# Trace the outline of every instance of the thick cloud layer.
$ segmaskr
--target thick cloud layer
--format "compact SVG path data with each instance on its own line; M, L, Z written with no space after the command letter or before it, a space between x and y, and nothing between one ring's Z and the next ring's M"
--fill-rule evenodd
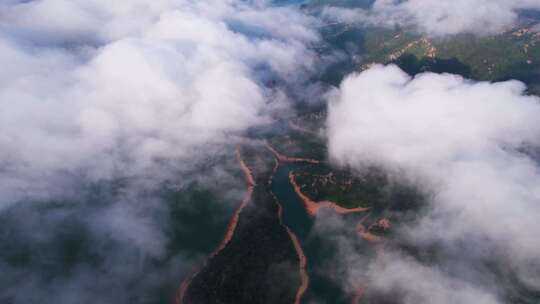
M234 158L234 145L241 141L247 129L272 121L274 115L290 109L291 104L284 83L299 85L313 68L315 59L308 46L319 38L310 28L314 21L292 8L274 7L265 1L210 0L204 1L179 0L91 1L56 0L16 1L0 2L0 195L0 303L169 303L183 275L192 270L190 262L208 254L222 236L229 214L227 205L239 202L245 186L242 176L231 173L238 165ZM198 185L182 192L164 191L164 181L188 186L195 179Z
M330 156L340 164L357 168L374 164L384 168L395 176L412 181L431 195L432 205L428 214L403 231L403 238L419 246L431 246L436 243L445 256L439 266L446 270L454 269L455 273L449 274L437 286L443 293L445 288L453 288L452 277L463 275L474 282L488 280L482 265L495 262L500 271L516 274L521 284L533 289L540 289L540 265L537 258L540 254L536 233L540 228L537 216L540 212L540 172L536 161L528 155L540 144L540 127L537 122L540 112L540 99L524 95L525 85L515 81L499 83L473 82L454 75L425 73L412 78L395 66L377 66L360 74L348 77L343 83L329 107L328 130ZM428 274L436 279L446 273L417 267L413 263L389 257L376 272L384 278L384 273L389 274L387 284L395 284L398 280L405 286L415 271ZM402 272L386 271L386 267L407 268ZM436 302L456 303L461 301ZM485 299L497 298L493 295Z
M350 9L331 7L326 8L323 15L346 22L364 23L374 25L412 27L420 32L435 36L439 36L462 33L491 34L507 29L515 24L520 10L540 9L540 2L533 0L480 0L476 1L460 0L409 0L405 1L395 0L377 0L369 10L359 9Z
M252 126L266 122L272 113L287 107L287 98L277 87L271 88L267 85L278 80L301 81L304 73L312 68L314 58L305 46L317 40L317 35L309 29L312 20L292 9L271 7L264 3L251 4L240 1L122 1L113 3L99 0L86 1L43 0L39 1L11 1L0 5L0 104L3 109L0 113L0 195L0 207L29 195L55 195L56 190L63 191L62 179L71 180L73 174L94 180L153 174L163 171L163 161L170 161L167 166L178 170L217 152L214 146L235 141L232 136Z

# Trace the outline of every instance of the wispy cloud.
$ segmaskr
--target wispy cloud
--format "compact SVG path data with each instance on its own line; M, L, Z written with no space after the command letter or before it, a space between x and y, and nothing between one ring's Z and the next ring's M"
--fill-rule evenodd
M408 283L415 272L432 275L437 288L431 289L436 295L423 295L411 285L402 287L427 300L423 302L454 303L465 302L450 296L447 302L432 299L443 299L456 278L465 288L456 288L463 291L471 288L495 270L487 271L480 265L495 262L503 271L516 275L520 283L534 289L540 288L539 264L536 258L540 253L535 234L540 228L536 216L540 211L540 175L537 163L530 152L540 144L540 127L535 122L540 114L540 99L524 95L525 85L516 81L498 83L476 82L453 75L425 73L412 78L394 66L377 66L360 74L352 75L345 79L329 106L328 131L330 156L339 164L356 168L376 164L399 178L415 182L419 188L431 194L431 207L427 215L420 217L416 223L400 231L401 239L421 248L432 246L442 247L443 256L433 269L402 260L399 255L384 259L373 278L381 284ZM499 298L499 294L482 296L488 304ZM399 273L387 269L408 269ZM467 269L462 272L451 269Z
M0 134L1 206L27 195L48 192L55 188L49 182L75 172L95 180L112 178L119 175L133 176L147 173L165 160L176 160L167 164L177 169L218 151L210 147L234 141L234 135L268 120L272 113L287 106L286 96L268 85L272 80L300 81L305 72L313 68L314 56L305 46L317 40L317 35L309 27L312 20L292 9L247 4L240 1L132 1L128 2L47 0L3 4L0 25L0 60L3 68L0 74L0 102L3 109L0 114ZM288 28L260 20L278 20Z
M227 157L249 128L272 121L275 114L290 110L291 100L282 84L300 85L314 68L317 59L307 46L319 40L312 28L313 20L293 8L275 7L264 1L190 1L186 0L86 1L42 0L38 1L3 1L0 5L0 181L0 215L3 219L0 242L5 249L0 256L0 302L19 303L46 301L58 303L155 303L159 296L169 299L164 290L175 289L179 283L179 273L187 271L183 252L170 251L172 230L185 228L178 218L171 223L169 206L157 190L168 180L184 185L192 181L211 181L210 191L219 191L219 198L239 198L244 182L231 175L232 160ZM203 200L186 199L187 204L211 204ZM208 220L225 215L208 214Z
M422 0L408 0L404 1L394 0L376 0L370 9L358 9L329 6L323 10L323 16L344 22L392 27L397 26L412 28L419 32L433 36L441 36L462 33L471 33L483 35L496 33L514 26L518 20L518 15L520 10L540 9L540 2L532 0L484 0L474 1L460 0L452 1Z

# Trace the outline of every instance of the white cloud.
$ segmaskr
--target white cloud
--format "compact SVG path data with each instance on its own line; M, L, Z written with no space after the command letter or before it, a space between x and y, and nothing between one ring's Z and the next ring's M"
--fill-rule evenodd
M250 127L268 121L273 111L286 107L286 100L277 88L268 88L265 83L274 78L298 83L313 66L315 58L305 46L318 40L317 34L309 28L313 20L291 8L275 8L262 3L251 4L240 1L198 1L146 0L109 2L101 0L85 1L44 0L25 2L9 2L0 4L0 103L0 173L1 206L27 195L39 194L45 196L63 188L57 180L73 174L82 174L93 180L111 178L118 175L134 176L156 172L156 164L168 159L173 169L188 167L195 162L218 151L210 147L234 142L234 136Z
M441 36L461 33L492 34L507 29L515 24L518 18L518 10L540 9L540 2L533 0L480 0L476 1L460 0L409 0L405 1L395 0L377 0L370 9L349 9L333 7L328 7L323 11L325 16L345 22L365 23L371 25L380 25L392 27L398 25L405 27L413 27L420 32L435 36Z
M497 260L502 268L508 267L517 274L523 284L535 289L540 288L540 265L536 259L540 254L540 247L535 240L540 227L536 214L540 214L540 172L535 160L520 151L536 147L540 142L540 127L537 122L540 112L540 99L524 95L525 85L516 81L498 83L474 82L454 75L425 73L412 78L395 66L377 66L360 74L350 76L344 80L329 107L328 130L330 156L340 164L360 168L367 164L375 164L385 168L396 176L416 181L420 187L431 193L432 204L429 213L404 232L405 237L418 244L444 244L443 248L461 248L462 252L452 253L471 263L471 270L477 266L478 260Z
M4 234L0 234L0 246L8 248L0 253L0 302L27 303L46 298L55 303L138 303L167 298L166 292L177 287L183 274L190 272L207 247L184 239L202 223L187 222L183 217L222 202L238 203L246 190L241 175L232 175L232 168L238 168L232 152L248 128L269 122L278 114L290 109L289 88L274 83L301 86L317 61L307 45L318 41L311 19L295 9L274 7L264 1L216 0L195 1L189 0L42 0L28 1L0 1L0 204ZM185 192L171 198L161 185L196 182L196 191L213 194L208 198ZM210 231L226 224L227 205L219 213L206 215ZM11 264L13 255L28 260Z
M400 296L400 303L408 304L419 303L432 303L449 304L468 303L491 304L501 303L493 294L493 290L486 289L448 276L438 269L434 267L430 267L422 265L412 259L403 257L393 253L387 253L383 252L377 256L375 261L369 265L367 274L371 279L369 287L380 293L388 293L397 292Z

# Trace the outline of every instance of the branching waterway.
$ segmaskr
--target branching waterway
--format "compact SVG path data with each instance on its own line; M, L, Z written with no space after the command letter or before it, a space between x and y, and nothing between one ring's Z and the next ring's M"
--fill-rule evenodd
M306 159L288 157L280 154L266 143L247 148L244 152L237 151L237 159L246 179L247 189L246 196L234 213L224 237L217 249L212 253L203 267L185 280L178 292L177 303L193 303L210 300L239 303L268 303L272 301L297 304L318 301L333 303L350 303L355 295L347 294L339 287L338 282L333 282L327 274L328 268L335 256L331 235L322 235L313 229L317 218L327 212L349 217L360 217L368 210L364 208L347 210L331 202L310 202L311 210L305 201L306 197L300 195L298 187L290 178L295 170L306 163ZM261 290L272 285L272 291ZM309 212L315 208L318 212Z
M308 303L313 300L330 303L350 303L349 296L344 293L335 282L330 279L325 268L335 253L327 239L317 234L312 231L316 219L307 213L303 203L296 193L293 186L289 180L289 173L295 170L296 165L281 163L274 176L271 188L283 209L283 223L295 232L304 251L307 263L306 268L309 278L310 284L301 303ZM332 209L325 209L325 212L333 212Z

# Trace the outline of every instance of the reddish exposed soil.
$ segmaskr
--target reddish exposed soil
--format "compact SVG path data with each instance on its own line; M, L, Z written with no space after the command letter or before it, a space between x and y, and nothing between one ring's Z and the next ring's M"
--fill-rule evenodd
M317 132L304 128L291 121L289 123L289 127L293 130L304 133L313 135L317 135Z
M299 267L301 279L301 284L297 291L295 299L295 304L300 304L302 297L306 291L309 285L309 277L306 270L307 259L303 251L299 241L297 237L292 230L287 227L285 227L293 243L299 258Z
M255 186L255 182L250 170L241 157L239 150L237 148L237 158L240 164L241 168L244 173L246 179L247 185L247 191L244 198L242 202L236 210L231 218L227 228L226 233L223 239L217 249L213 252L212 256L216 255L229 243L233 236L237 226L240 214L243 209L249 202Z
M278 206L278 214L280 223L286 230L294 246L298 256L299 260L299 270L301 281L301 283L297 291L295 298L295 304L300 304L303 296L307 290L309 283L309 277L306 269L307 263L307 259L304 253L297 236L293 231L282 222L282 217L283 211L282 207L274 196L276 203Z
M356 230L360 237L369 242L379 242L383 239L382 238L373 234L367 229L366 229L364 225L361 222L357 224Z
M242 200L241 204L237 207L230 220L224 237L217 248L212 253L209 258L217 255L229 243L233 236L237 226L241 212L251 199L255 184L255 181L252 174L250 169L245 163L240 154L240 150L237 148L236 152L236 156L242 170L245 176L246 181L247 185L247 190L243 200ZM176 304L182 304L184 297L185 293L191 282L193 278L197 275L198 271L195 271L192 275L188 276L182 283L177 293L176 300Z
M298 256L299 260L299 270L301 281L301 283L297 291L295 298L295 304L300 304L303 296L307 290L309 283L309 277L306 268L307 264L307 260L297 236L292 230L283 223L282 218L283 213L283 209L281 205L273 193L272 194L278 207L278 216L280 223L286 230L294 246ZM274 174L279 164L277 160L274 169Z
M389 230L391 227L391 223L389 219L385 218L381 218L374 223L368 227L368 231L372 231L370 230L374 228L379 228L383 230Z
M307 213L311 216L315 216L321 208L328 208L333 209L336 213L340 214L344 214L365 212L370 210L370 208L359 207L355 208L344 208L331 201L322 201L316 202L311 199L302 192L299 185L296 183L294 174L291 171L289 174L289 179L292 186L293 186L296 193L299 197L303 203Z
M280 162L302 162L314 164L319 164L320 162L321 161L317 160L305 158L292 157L286 156L280 153L276 150L267 142L265 142L266 147L271 151Z
M351 304L360 304L360 302L365 292L365 288L361 287L355 291L353 296L351 300Z

